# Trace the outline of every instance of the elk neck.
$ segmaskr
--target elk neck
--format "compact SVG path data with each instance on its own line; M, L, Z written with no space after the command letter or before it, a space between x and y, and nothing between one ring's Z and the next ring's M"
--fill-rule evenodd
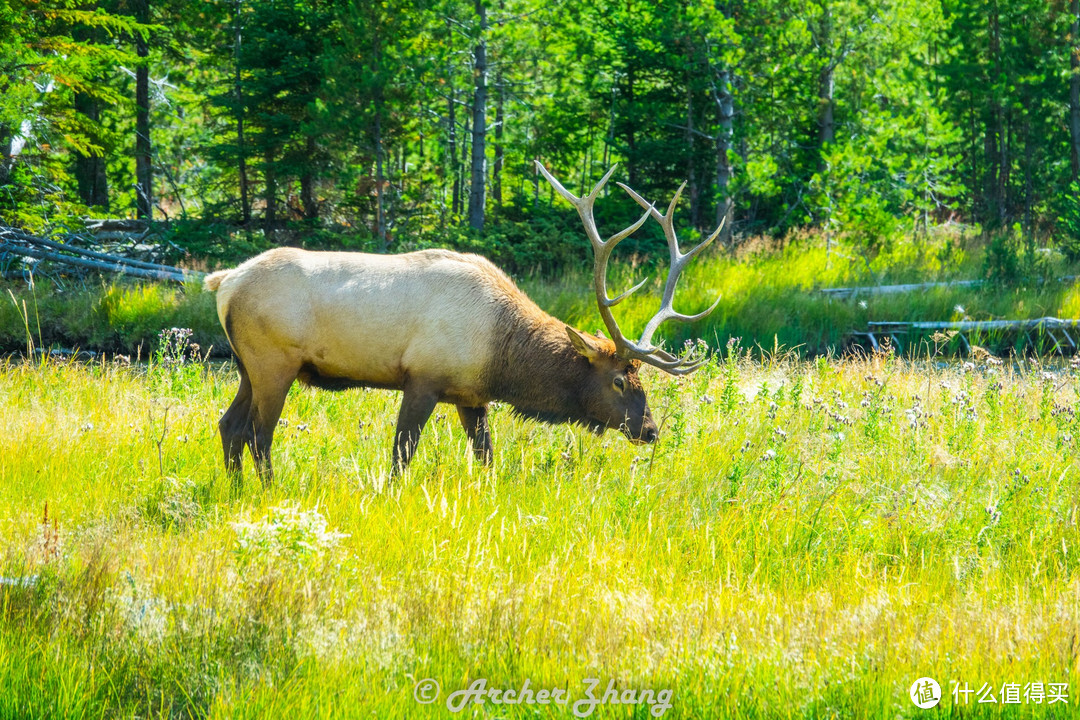
M490 376L491 393L494 399L511 404L519 415L547 422L588 422L582 399L582 391L590 369L589 363L573 348L566 334L565 324L541 311L523 312L519 308L508 313L506 326L511 330L497 339Z

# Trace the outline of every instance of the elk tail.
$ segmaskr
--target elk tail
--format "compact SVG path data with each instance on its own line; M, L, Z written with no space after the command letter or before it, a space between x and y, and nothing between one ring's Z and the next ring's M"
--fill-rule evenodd
M205 277L203 284L204 289L212 292L218 290L219 287L222 281L230 274L231 270L223 270L212 273Z

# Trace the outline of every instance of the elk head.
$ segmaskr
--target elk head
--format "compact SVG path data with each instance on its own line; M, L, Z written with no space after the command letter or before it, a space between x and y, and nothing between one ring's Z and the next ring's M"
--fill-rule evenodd
M587 337L567 327L571 342L577 351L587 358L597 372L590 382L596 386L583 400L598 424L605 423L602 427L618 427L634 443L655 441L659 430L652 418L637 371L642 362L679 377L691 373L707 361L707 355L697 347L681 358L653 344L652 338L659 325L669 320L691 322L704 318L716 308L720 298L707 310L693 315L681 314L672 308L679 276L688 263L719 236L724 222L705 240L685 253L681 252L673 224L674 211L685 185L680 186L664 214L628 186L617 184L646 210L636 222L604 240L598 232L592 206L616 168L611 168L588 195L579 198L571 193L537 161L537 168L559 194L576 208L594 253L594 290L600 315L612 339ZM628 340L621 331L612 313L612 308L645 285L648 278L613 298L609 296L606 285L607 265L615 246L642 226L650 216L661 225L669 248L670 264L659 311L649 320L637 342Z
M580 333L567 325L566 330L574 349L589 361L591 369L580 388L581 396L580 400L590 419L588 426L598 434L608 428L619 429L634 444L655 442L659 431L650 413L644 389L638 374L641 363L636 360L629 360L619 357L612 340Z

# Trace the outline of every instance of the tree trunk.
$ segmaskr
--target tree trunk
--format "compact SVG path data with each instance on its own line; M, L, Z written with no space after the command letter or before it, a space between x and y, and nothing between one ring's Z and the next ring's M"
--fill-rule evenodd
M12 154L13 148L13 135L10 128L6 125L0 124L0 186L7 184L10 174L13 158Z
M732 124L735 112L734 105L734 97L731 91L731 72L726 69L720 71L719 91L716 101L719 124L716 133L716 228L724 222L724 231L720 233L720 243L727 243L731 236L730 216L733 203L731 199L731 153Z
M639 187L638 176L636 145L636 118L631 116L627 132L627 156L626 160L629 186L634 187ZM627 70L627 87L626 108L632 113L635 107L635 82L634 69L631 65Z
M502 208L502 174L504 163L504 151L503 138L505 118L504 114L505 92L501 67L497 73L497 85L495 125L495 140L492 182L492 195L496 207Z
M265 208L264 215L264 226L267 237L272 239L276 226L276 203L277 187L274 156L271 150L267 150L264 155Z
M460 211L464 212L467 205L467 196L468 192L465 175L469 167L468 159L469 157L469 148L471 108L467 108L463 115L460 150L457 166L457 182L460 189Z
M300 178L301 190L301 201L305 220L314 220L318 218L319 210L314 188L313 160L316 150L316 143L314 138L309 136L305 140L306 159L303 172Z
M376 163L376 234L380 241L381 251L385 252L389 245L386 228L383 185L384 179L383 140L382 136L381 115L382 111L381 102L377 102L375 114L374 134Z
M449 169L452 185L452 194L451 211L456 216L460 211L461 190L459 181L457 147L456 99L452 83L452 75L448 74L449 89L447 122L448 126L448 152L450 163Z
M1004 191L1007 181L1007 146L1005 112L1001 99L992 95L990 99L990 117L986 127L984 151L986 163L986 222L991 225L1000 225L1004 223L1006 212L1005 195ZM1001 71L1000 44L1000 32L998 10L995 2L988 14L989 28L989 57L994 77L1000 77Z
M730 158L733 142L734 101L732 73L729 67L722 65L711 74L711 91L717 114L717 127L714 134L716 172L716 206L715 227L723 227L719 240L723 244L728 244L731 238L730 217L733 206L733 202L730 192L730 185L733 173ZM729 5L716 0L713 7L724 15L724 19L731 19Z
M1024 233L1028 242L1032 242L1034 237L1033 201L1033 154L1034 142L1030 133L1030 125L1026 120L1022 129L1024 146L1024 219L1023 223ZM1025 109L1030 109L1030 100L1025 100Z
M831 59L823 67L819 75L819 89L818 93L819 109L819 145L822 150L834 141L835 135L834 101L835 67Z
M986 123L984 130L984 156L985 174L983 178L985 203L983 222L989 227L996 219L1000 205L1000 200L997 195L998 154L993 119L998 114L994 111L990 122Z
M153 189L152 153L150 131L149 64L148 65L149 48L146 36L139 32L136 36L136 54L140 61L136 67L136 137L135 150L136 172L136 204L138 217L148 221L152 219L154 202ZM149 0L136 0L135 6L136 18L139 23L149 24Z
M610 168L610 151L614 144L616 128L616 105L618 94L618 84L613 82L611 90L611 98L608 122L608 130L604 146L602 171L605 172Z
M242 0L236 0L234 6L234 46L233 50L234 62L234 94L237 131L238 168L242 221L246 225L251 221L251 208L247 167L244 127L245 116L241 72L241 64L240 55L242 38L240 9Z
M86 155L76 152L74 159L74 172L79 196L83 203L90 206L97 206L109 211L109 201L105 158L99 155ZM74 97L74 110L84 116L96 126L100 116L100 105L96 99L84 93L76 93ZM5 155L9 155L11 143L9 135Z
M485 217L486 183L486 128L487 74L488 70L486 52L487 18L483 0L476 0L475 8L479 22L479 35L474 52L474 88L472 126L472 135L468 221L471 228L479 232L483 232Z
M690 204L690 213L691 225L696 228L700 228L701 223L700 200L700 188L696 174L696 162L695 139L693 123L694 112L693 95L693 89L687 82L686 119L686 127L684 137L687 151L686 164L686 173L688 193Z
M1072 21L1070 31L1070 67L1071 71L1069 84L1070 90L1070 126L1072 153L1072 181L1077 182L1080 178L1080 0L1072 0L1070 10Z
M824 59L824 63L819 73L818 84L819 119L819 148L823 151L826 145L831 144L835 139L834 94L836 59L832 57L830 52ZM819 45L828 48L831 44L831 10L827 2L823 9L823 14L821 19Z
M733 202L730 192L730 184L733 173L730 158L733 134L734 102L730 71L725 68L719 72L718 86L715 98L718 114L718 127L715 135L717 191L716 226L725 225L720 237L721 243L728 243L731 235L730 216L733 206Z

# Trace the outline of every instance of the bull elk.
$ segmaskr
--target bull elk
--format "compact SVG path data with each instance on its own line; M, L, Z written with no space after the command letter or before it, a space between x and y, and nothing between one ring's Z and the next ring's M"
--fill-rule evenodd
M720 229L690 251L681 253L672 222L681 187L664 214L625 185L619 184L646 211L636 222L605 240L599 236L592 206L614 171L613 167L586 197L577 198L537 163L538 170L578 212L594 253L594 288L601 317L612 339L577 331L542 311L505 274L483 257L441 250L384 255L277 248L206 278L206 289L217 292L217 312L238 363L241 386L219 423L226 469L238 481L246 444L261 476L272 479L270 448L286 396L295 380L320 388L372 387L403 391L394 440L391 473L404 470L413 455L423 428L438 402L453 403L476 456L489 464L493 451L488 422L489 402L507 402L521 416L552 423L577 423L600 435L608 428L621 430L633 444L655 442L658 434L638 372L643 362L675 375L688 375L708 359L698 351L679 357L653 344L653 333L666 320L694 321L705 316L717 306L689 317L672 310L677 279L687 263L715 239ZM623 337L611 309L644 285L644 281L615 297L608 296L605 272L614 247L651 217L661 223L672 257L660 308L636 342Z

